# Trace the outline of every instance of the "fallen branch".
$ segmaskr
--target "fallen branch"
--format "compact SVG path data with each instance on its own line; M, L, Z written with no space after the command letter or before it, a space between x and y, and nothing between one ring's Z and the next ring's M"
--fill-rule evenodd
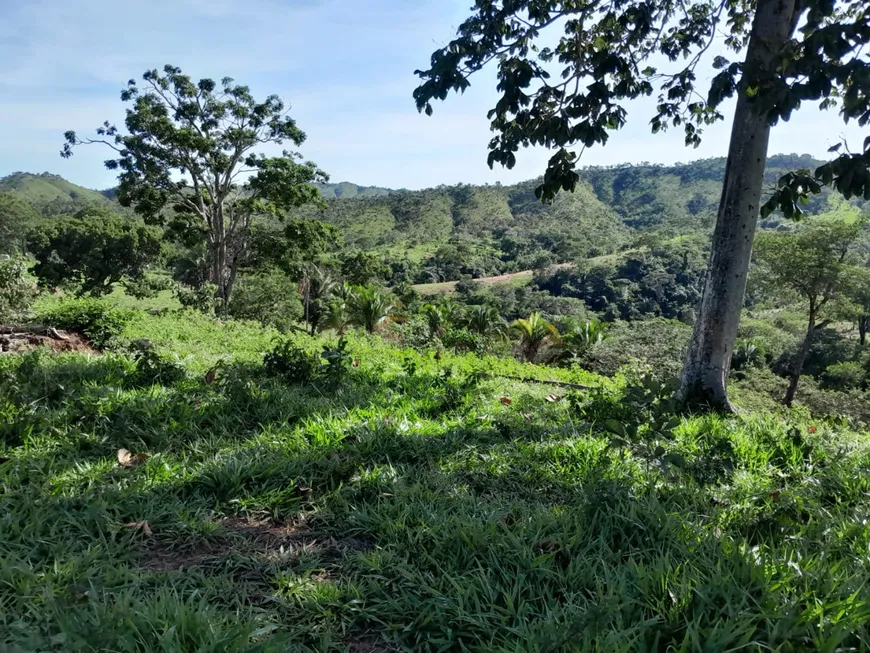
M482 372L480 375L486 378L498 378L512 380L527 383L533 383L550 385L574 389L587 390L593 389L591 386L566 382L515 376L511 375L494 374Z
M0 335L47 335L55 339L62 340L68 340L68 337L58 332L54 327L38 324L20 324L18 325L0 325Z

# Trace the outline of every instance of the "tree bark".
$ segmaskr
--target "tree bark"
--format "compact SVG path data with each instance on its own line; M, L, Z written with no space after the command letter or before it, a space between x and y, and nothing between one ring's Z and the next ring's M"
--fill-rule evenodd
M858 319L859 340L861 346L865 346L867 333L870 326L870 315L861 315Z
M725 176L701 303L683 369L679 397L690 406L718 410L733 411L727 395L726 384L744 296L754 235L758 218L770 131L767 118L756 110L747 94L747 83L742 81L739 88L726 166ZM774 71L781 48L794 31L800 11L797 0L759 0L746 55L745 71Z

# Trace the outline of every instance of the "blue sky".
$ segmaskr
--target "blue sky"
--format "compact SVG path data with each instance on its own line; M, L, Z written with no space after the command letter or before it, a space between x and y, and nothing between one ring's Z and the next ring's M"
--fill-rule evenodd
M486 112L497 98L492 71L474 79L470 91L437 105L431 119L417 113L411 95L416 83L413 69L425 67L432 51L447 42L468 12L469 0L0 0L0 176L16 171L52 172L90 188L114 186L114 175L101 166L107 152L80 148L70 161L58 157L63 132L70 128L87 135L105 119L122 123L124 106L118 95L128 79L170 62L195 78L230 76L251 87L259 97L275 93L292 106L292 115L309 137L301 152L328 172L334 182L346 180L366 185L413 188L455 183L516 182L542 174L548 155L545 150L523 150L513 171L486 167L486 148L490 135ZM685 149L680 132L650 135L651 102L629 105L629 126L613 136L606 147L585 151L582 164L601 165L646 161L668 163L726 154L730 120L709 130L700 149ZM808 106L774 131L770 153L808 152L820 156L844 135L859 148L864 136L856 127L846 128L836 114Z

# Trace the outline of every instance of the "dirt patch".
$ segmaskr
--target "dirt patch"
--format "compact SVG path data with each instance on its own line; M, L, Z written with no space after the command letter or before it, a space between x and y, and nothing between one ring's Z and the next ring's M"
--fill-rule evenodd
M7 333L0 335L0 352L7 353L26 351L45 346L55 352L82 352L92 354L98 353L89 343L86 339L77 334L54 330L53 334L37 333Z
M308 553L316 554L327 562L339 561L345 551L368 551L374 547L371 543L352 538L337 538L316 533L309 528L304 517L288 523L277 523L269 519L258 520L242 517L230 517L219 521L223 534L213 539L204 541L193 547L175 549L170 546L155 546L148 549L140 563L144 569L154 571L169 571L208 567L218 563L219 559L230 554L257 555L268 559Z

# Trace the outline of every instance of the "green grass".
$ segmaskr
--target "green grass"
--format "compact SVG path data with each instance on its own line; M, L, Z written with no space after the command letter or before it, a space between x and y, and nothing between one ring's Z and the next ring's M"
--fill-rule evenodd
M869 647L870 439L841 426L761 413L739 417L683 417L675 427L651 427L654 408L625 395L627 380L523 364L512 360L445 353L441 358L398 348L377 337L351 335L349 346L356 365L338 386L292 385L263 373L260 356L276 334L252 325L216 322L186 313L139 317L122 339L149 338L167 359L179 358L187 376L167 386L149 383L131 360L115 352L100 356L31 354L0 358L0 574L0 651L608 651L861 651ZM568 395L563 388L473 376L477 371L572 381L601 389ZM640 426L633 445L625 445L603 426L607 419ZM127 469L116 462L118 449L150 454L144 464ZM202 372L223 360L213 383ZM326 340L302 339L304 346L318 349Z

